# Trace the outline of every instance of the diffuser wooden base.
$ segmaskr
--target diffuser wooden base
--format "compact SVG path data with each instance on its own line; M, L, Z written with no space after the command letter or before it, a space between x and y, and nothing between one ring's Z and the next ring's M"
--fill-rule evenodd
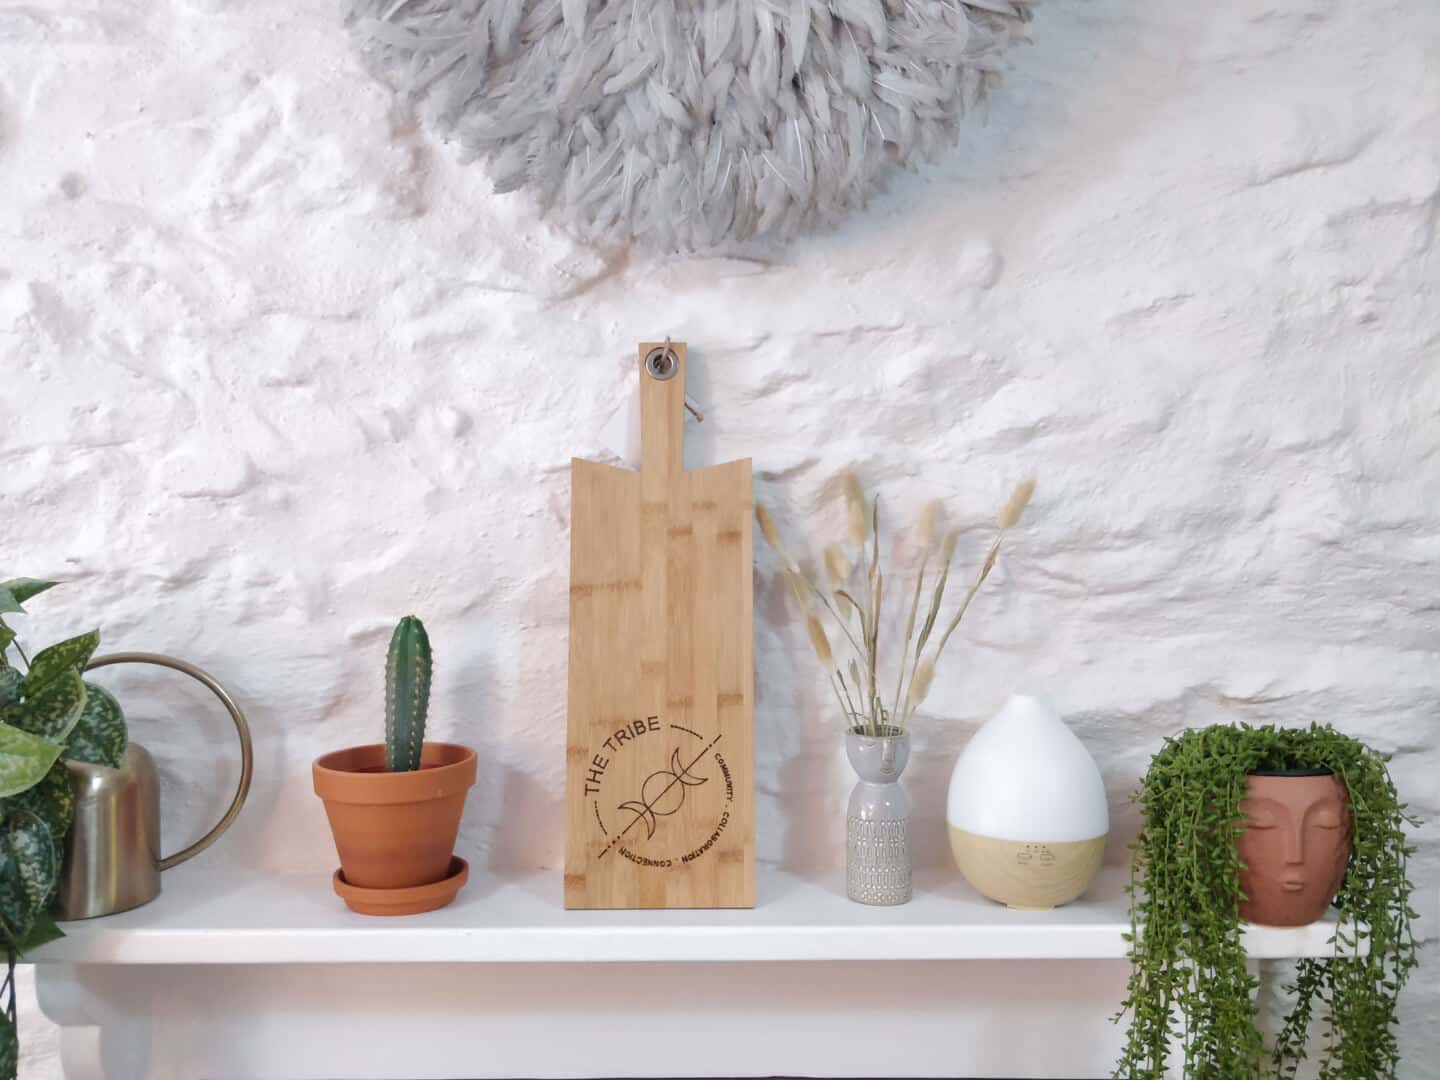
M952 850L957 864L968 882L984 896L1016 909L1047 910L1068 903L1082 895L1094 879L1101 866L1106 840L1105 836L1075 842L1035 843L1003 840L980 836L951 826L949 830Z

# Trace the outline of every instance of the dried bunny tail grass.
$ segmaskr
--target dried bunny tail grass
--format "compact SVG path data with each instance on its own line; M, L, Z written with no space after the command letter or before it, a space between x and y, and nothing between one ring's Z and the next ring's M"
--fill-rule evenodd
M1001 531L993 540L977 576L939 641L934 655L938 658L965 615L969 607L996 564L1004 533L1018 522L1035 490L1035 481L1032 477L1017 486L997 520Z
M959 535L959 529L951 529L946 532L942 542L939 561L941 566L947 568L952 561L958 543Z
M778 554L785 556L778 530L771 515L763 504L757 503L755 507L755 516L763 536L768 545Z
M920 664L911 682L905 705L907 715L912 712L922 704L928 694L934 679L935 669L933 661L928 659Z
M828 638L818 617L812 614L807 617L806 624L811 643L817 657L823 665L830 667L833 663L833 655Z
M849 536L852 542L863 545L869 537L869 517L864 492L857 475L852 470L848 470L841 476L847 508Z
M824 550L824 561L827 572L833 585L838 588L844 586L849 580L852 570L851 564L838 544L831 544Z
M938 500L930 500L923 509L919 522L919 536L922 549L926 552L930 551L933 547L943 511L943 504Z
M1001 512L998 521L999 527L1004 530L1014 527L1020 520L1035 490L1036 482L1032 477L1023 481L1015 488Z
M933 500L926 505L920 519L919 528L923 554L916 578L897 670L896 685L892 712L897 716L901 716L902 698L907 662L911 656L911 646L914 640L919 604L943 506L938 500ZM955 544L947 533L943 557L946 563L953 557ZM933 626L935 617L932 613L927 619L927 626Z
M784 549L777 527L771 515L764 505L757 503L755 507L755 517L766 543L778 556L787 574L794 576L799 574L799 567Z
M877 567L875 575L874 594L874 605L868 653L869 664L870 686L877 710L883 709L879 702L878 665L879 637L879 623L883 609L884 587L884 575ZM875 720L879 720L878 715Z
M808 617L813 613L814 608L811 589L806 581L802 578L800 574L792 570L787 570L786 575L787 581L803 613Z
M939 557L939 573L933 589L929 608L921 629L912 666L912 681L920 660L920 653L924 650L936 623L948 583L950 568L959 539L959 529L951 529L945 534Z

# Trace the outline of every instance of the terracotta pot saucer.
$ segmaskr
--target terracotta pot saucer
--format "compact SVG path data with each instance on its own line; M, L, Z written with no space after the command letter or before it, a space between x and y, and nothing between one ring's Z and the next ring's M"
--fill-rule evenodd
M458 856L452 856L448 872L442 880L418 886L385 889L356 887L345 881L342 871L338 869L333 874L333 889L342 898L350 909L360 914L382 916L398 916L416 914L438 909L450 904L468 879L469 868L466 860Z

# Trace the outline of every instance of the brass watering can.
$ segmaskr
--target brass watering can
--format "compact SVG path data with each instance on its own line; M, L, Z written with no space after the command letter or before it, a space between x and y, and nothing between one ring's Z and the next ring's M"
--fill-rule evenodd
M93 658L86 671L124 663L143 663L169 668L189 675L212 691L228 712L238 732L243 760L238 788L224 816L206 835L175 855L160 856L160 813L158 777L152 758L141 745L130 742L122 768L67 761L76 797L74 824L69 835L55 913L60 920L76 920L106 915L144 905L161 893L160 872L189 859L210 847L235 820L248 794L253 768L251 737L244 715L226 690L212 676L186 661L154 653L128 652Z

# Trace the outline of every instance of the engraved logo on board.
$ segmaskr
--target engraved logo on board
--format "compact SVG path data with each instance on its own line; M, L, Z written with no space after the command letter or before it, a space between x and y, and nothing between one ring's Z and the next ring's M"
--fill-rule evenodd
M677 724L663 724L659 716L653 715L627 722L604 739L585 768L584 789L596 827L597 859L616 854L639 866L664 869L689 864L709 853L729 826L735 791L731 769L720 749L722 734L708 736ZM711 826L703 843L692 847L684 839L685 831L667 827L668 820L683 811L687 823L702 821ZM642 779L622 791L613 765L634 758L643 764L627 772Z

